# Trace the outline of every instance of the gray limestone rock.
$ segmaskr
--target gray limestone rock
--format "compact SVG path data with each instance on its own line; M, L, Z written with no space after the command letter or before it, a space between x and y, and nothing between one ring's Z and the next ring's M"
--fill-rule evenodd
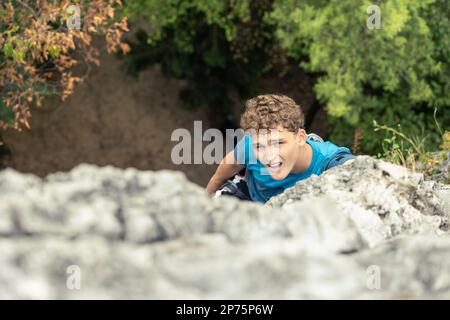
M233 299L440 298L450 298L450 234L448 230L450 210L448 185L430 181L401 167L362 156L351 164L331 169L321 175L300 182L264 205L225 197L212 199L198 186L188 181L181 172L124 170L108 166L104 167L83 164L66 173L56 173L42 179L8 169L0 171L0 299L83 299L87 298L114 299Z

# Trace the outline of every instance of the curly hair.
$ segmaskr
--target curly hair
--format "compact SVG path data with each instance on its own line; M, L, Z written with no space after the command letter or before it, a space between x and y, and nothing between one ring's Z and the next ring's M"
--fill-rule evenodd
M284 95L267 94L269 95L260 95L247 101L245 105L245 110L241 117L240 125L245 130L252 129L257 131L261 129L273 129L280 125L289 131L294 132L304 128L304 115L300 106L296 104L294 100Z

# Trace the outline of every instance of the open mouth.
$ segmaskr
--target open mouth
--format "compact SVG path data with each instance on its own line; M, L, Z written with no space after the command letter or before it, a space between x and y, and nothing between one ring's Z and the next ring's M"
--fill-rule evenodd
M282 165L282 162L272 162L266 165L266 166L270 172L275 172L279 171Z

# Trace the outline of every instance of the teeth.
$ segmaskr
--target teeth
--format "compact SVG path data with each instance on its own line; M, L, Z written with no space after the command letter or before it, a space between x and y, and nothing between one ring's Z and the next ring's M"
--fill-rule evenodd
M269 167L277 167L281 165L281 162L276 163L270 164L269 163Z

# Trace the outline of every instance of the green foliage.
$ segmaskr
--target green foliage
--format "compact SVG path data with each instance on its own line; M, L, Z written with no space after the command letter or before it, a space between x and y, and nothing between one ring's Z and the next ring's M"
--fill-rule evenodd
M160 41L169 29L174 29L182 33L176 38L182 41L177 44L187 44L186 50L192 50L192 46L189 46L190 40L193 40L198 29L176 29L182 26L181 20L186 21L187 16L192 13L200 14L203 18L202 20L209 26L215 25L224 31L228 41L232 41L236 35L238 23L250 20L249 0L232 0L228 1L218 0L198 0L194 1L172 0L138 0L134 1L130 1L125 13L133 17L142 17L149 21L154 29L152 36L151 41ZM194 24L198 17L192 17L192 19L187 19ZM194 27L194 25L189 26Z
M130 72L135 74L149 65L159 63L164 73L172 77L188 80L187 88L180 94L185 107L191 109L207 104L220 116L227 114L231 103L229 96L230 90L236 90L241 96L248 97L256 91L256 80L269 69L268 65L275 60L276 43L272 37L273 29L263 22L264 14L270 9L271 1L231 0L198 0L194 1L174 0L169 1L149 0L137 0L129 3L126 13L136 19L142 16L151 23L152 33L138 32L135 42L131 44L132 51L126 58L126 67Z
M382 151L384 139L390 136L383 130L373 133L373 119L390 127L399 127L408 136L420 136L424 131L427 135L427 147L436 148L442 138L434 126L433 109L438 107L443 128L450 128L450 10L447 0L397 0L377 2L381 10L381 29L367 28L368 8L374 2L367 0L203 0L138 0L129 2L127 13L135 18L143 17L150 22L153 32L140 36L140 41L134 45L135 52L128 61L128 68L135 72L150 64L161 63L164 71L171 76L188 80L189 85L182 95L187 106L206 104L224 111L230 103L227 97L230 89L237 89L244 99L256 91L255 85L259 77L281 61L291 61L318 79L314 89L320 102L326 106L331 126L331 138L335 143L348 145L352 143L355 129L362 129L361 150L374 155Z
M321 102L325 103L333 126L332 135L339 141L348 140L354 128L359 127L364 130L363 145L364 151L375 152L383 136L371 134L372 119L375 119L390 126L401 124L402 128L410 134L418 134L421 129L431 130L433 126L432 111L435 106L441 109L445 127L450 125L450 71L449 54L450 47L449 8L446 0L429 0L425 1L403 0L379 2L381 13L381 29L368 29L365 22L369 16L366 11L372 1L339 0L317 1L275 0L273 13L268 14L268 19L277 27L276 34L283 48L287 50L289 55L299 59L305 54L309 57L308 61L300 63L301 67L311 72L318 72L322 74L315 86L316 93ZM430 142L435 145L439 139L439 135L433 132Z
M405 166L409 166L411 162L416 160L416 158L423 159L426 157L427 153L425 146L426 136L423 132L421 136L416 135L409 137L404 134L400 125L395 129L384 125L380 125L374 120L374 130L376 131L383 130L391 134L390 137L384 138L382 143L383 153L377 155L388 161L396 164L400 164Z
M9 124L13 124L15 120L15 115L11 107L5 105L3 101L0 96L0 119L1 119L7 123Z
M442 132L439 124L435 117L435 125L441 135L441 143L440 147L441 151L432 150L427 147L429 143L428 139L429 135L424 132L419 135L408 136L403 131L399 124L397 129L385 125L381 125L373 121L374 131L383 131L389 135L388 137L383 139L382 144L382 152L377 155L378 157L395 164L402 165L414 171L422 172L426 175L432 176L439 173L440 166L447 160L450 155L450 131ZM450 177L444 174L444 177L438 179L443 181L445 184L450 182Z

